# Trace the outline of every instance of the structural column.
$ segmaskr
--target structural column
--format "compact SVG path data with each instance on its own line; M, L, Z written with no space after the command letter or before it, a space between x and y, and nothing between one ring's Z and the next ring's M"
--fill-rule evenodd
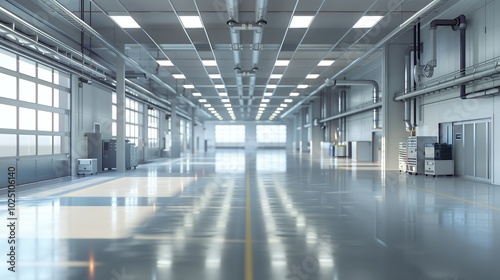
M191 154L194 154L195 152L195 134L196 118L196 114L197 108L193 107L191 109L191 135L190 144Z
M310 127L311 133L311 154L314 156L321 156L321 143L323 140L323 131L320 126L319 121L321 118L321 104L320 99L315 99L310 105L310 114L311 129ZM317 125L315 125L314 120L317 119Z
M171 100L171 139L172 143L171 150L171 157L174 158L179 158L181 154L180 128L180 124L179 119L176 112L177 110L177 100Z
M117 172L125 172L125 144L126 132L125 128L126 124L125 85L125 60L119 56L117 56L116 61L116 85L117 107L117 127L116 150L116 168Z
M398 151L399 142L407 140L407 134L404 119L404 103L393 100L394 94L403 90L405 81L405 51L408 45L402 44L391 44L384 47L383 52L383 66L382 94L383 104L382 111L383 119L382 142L382 156L381 163L383 168L387 170L396 170L399 168Z
M300 134L300 152L303 153L309 153L309 145L308 147L309 141L309 127L308 129L309 121L308 123L309 115L309 106L305 106L301 108L301 114L300 116L301 120L300 125L301 129Z

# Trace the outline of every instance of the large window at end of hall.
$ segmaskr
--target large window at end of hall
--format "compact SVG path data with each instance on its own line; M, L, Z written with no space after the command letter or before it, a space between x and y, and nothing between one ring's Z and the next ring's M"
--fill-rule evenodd
M158 141L159 135L158 133L159 129L159 111L155 109L152 109L148 110L148 147L151 148L159 148L159 139Z
M285 147L286 143L286 135L287 133L285 125L257 125L256 130L256 135L258 147L259 146Z
M245 141L245 125L215 125L215 143L217 147L244 147Z

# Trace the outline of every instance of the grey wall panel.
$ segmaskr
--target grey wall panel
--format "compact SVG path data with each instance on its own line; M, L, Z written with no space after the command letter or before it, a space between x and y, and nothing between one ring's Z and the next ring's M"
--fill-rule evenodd
M47 159L43 158L44 159L37 159L36 169L37 179L38 180L44 180L51 179L55 177L55 172L53 168L53 162L52 158Z
M54 158L52 162L53 164L54 177L56 178L70 176L70 161L68 158L64 158L58 159L59 158Z
M489 179L489 158L488 123L477 123L476 126L476 141L475 146L476 150L475 155L475 171L476 177L483 179Z
M19 161L18 160L17 166L18 180L17 180L19 184L24 184L33 182L37 181L37 168L36 159L24 159Z

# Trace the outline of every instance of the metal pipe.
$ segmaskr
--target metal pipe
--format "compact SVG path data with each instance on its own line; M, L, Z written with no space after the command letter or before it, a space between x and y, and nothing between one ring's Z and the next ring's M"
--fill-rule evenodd
M258 66L260 58L260 54L262 42L263 34L263 28L267 23L265 18L267 11L268 0L257 0L255 8L255 21L256 25L262 28L255 30L253 35L252 56L252 68L254 71L258 70ZM256 80L256 76L251 76L249 83L249 89L248 93L249 99L248 106L251 106L255 90Z
M394 101L402 101L406 100L423 95L439 91L445 89L454 87L460 84L464 85L472 81L477 80L495 75L500 73L500 65L497 64L494 68L464 76L439 84L425 88L420 89L411 93L406 94L402 94L394 97Z
M230 32L231 42L233 49L233 57L235 65L235 71L241 68L241 55L240 57L241 43L240 32L232 27L238 24L239 18L239 4L238 0L226 0L227 11L229 18L227 23L231 28ZM242 77L236 74L236 79L237 89L238 93L240 106L243 106L243 84Z
M343 118L353 115L368 111L372 110L373 109L382 107L382 103L381 102L379 103L371 104L365 107L346 112L327 118L320 120L320 123L328 122L336 119Z
M419 11L409 18L381 40L370 49L346 67L340 71L334 76L330 79L334 79L342 75L349 70L354 66L367 58L377 51L395 37L408 30L406 29L425 14L429 12L437 6L445 3L451 0L434 0L425 7ZM280 116L280 118L284 118L301 106L305 102L324 88L326 84L323 84Z

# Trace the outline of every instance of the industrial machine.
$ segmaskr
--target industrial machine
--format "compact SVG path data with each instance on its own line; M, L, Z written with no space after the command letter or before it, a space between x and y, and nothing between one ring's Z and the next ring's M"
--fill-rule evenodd
M116 168L117 164L116 160L117 144L115 139L111 139L109 140L103 140L102 149L102 153L103 163L102 170ZM125 147L125 168L128 169L135 168L138 166L137 147L132 143L126 140Z
M407 170L407 142L400 142L399 145L399 153L398 151L399 159L399 171L402 172L406 172Z
M423 174L425 173L425 148L426 144L432 144L437 142L437 137L433 136L412 136L408 138L407 151L407 172L414 175Z
M94 158L92 159L79 159L77 160L78 164L77 171L77 175L90 175L97 174L97 170L98 163L97 165L98 160Z
M425 175L433 175L434 177L437 175L454 175L454 162L452 159L452 146L448 144L443 144L433 143L425 145Z

